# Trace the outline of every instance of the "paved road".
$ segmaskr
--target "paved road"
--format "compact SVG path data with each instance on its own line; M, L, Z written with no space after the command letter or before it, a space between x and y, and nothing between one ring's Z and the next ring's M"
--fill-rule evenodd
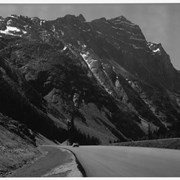
M86 172L87 177L114 177L112 176L119 177L180 177L180 150L175 150L151 148L127 147L113 146L82 146L78 148L64 147L74 152Z

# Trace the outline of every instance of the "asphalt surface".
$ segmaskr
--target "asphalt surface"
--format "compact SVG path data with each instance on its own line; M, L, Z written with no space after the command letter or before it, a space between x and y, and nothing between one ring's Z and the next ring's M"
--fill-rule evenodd
M176 150L153 148L127 147L115 146L89 146L71 147L66 146L62 147L70 150L74 153L86 172L86 177L180 177L180 150Z

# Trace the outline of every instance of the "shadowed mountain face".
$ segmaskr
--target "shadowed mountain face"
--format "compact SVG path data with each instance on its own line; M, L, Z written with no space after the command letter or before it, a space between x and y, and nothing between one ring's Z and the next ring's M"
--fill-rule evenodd
M38 18L32 18L21 16L13 15L6 18L1 18L0 25L0 91L0 112L20 122L25 124L36 133L40 133L47 137L56 141L64 141L67 137L66 129L67 123L67 119L70 118L74 110L73 97L75 93L78 97L78 108L75 114L75 126L79 140L87 139L94 138L100 143L107 143L117 141L126 141L131 139L135 140L148 137L151 134L157 137L162 136L179 136L180 118L180 74L172 65L168 54L166 53L161 44L147 42L139 26L131 22L122 16L108 20L103 18L87 22L82 15L76 16L70 15L51 21L42 20Z

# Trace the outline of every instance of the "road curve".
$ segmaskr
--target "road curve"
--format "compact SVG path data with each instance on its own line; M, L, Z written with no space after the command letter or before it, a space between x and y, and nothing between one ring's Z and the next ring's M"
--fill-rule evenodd
M75 148L66 146L65 148L69 149L74 153L86 172L87 177L180 177L180 150L174 150L154 148L127 147L115 146L80 146L79 148Z
M77 168L77 165L74 156L69 152L56 147L45 146L41 146L40 149L43 153L43 155L41 156L32 163L26 165L16 170L9 175L9 177L81 177L82 175Z

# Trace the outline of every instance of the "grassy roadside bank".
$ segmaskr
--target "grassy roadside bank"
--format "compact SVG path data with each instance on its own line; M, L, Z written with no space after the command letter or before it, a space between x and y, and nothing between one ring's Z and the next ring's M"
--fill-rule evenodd
M163 148L172 149L180 149L180 138L171 138L169 139L161 139L149 140L137 141L125 142L119 143L115 143L112 145L119 146L130 146L145 147Z
M41 152L32 144L27 140L10 131L6 128L0 125L0 170L0 177L4 177L8 176L14 171L24 166L25 165L30 163L40 156L41 156Z

